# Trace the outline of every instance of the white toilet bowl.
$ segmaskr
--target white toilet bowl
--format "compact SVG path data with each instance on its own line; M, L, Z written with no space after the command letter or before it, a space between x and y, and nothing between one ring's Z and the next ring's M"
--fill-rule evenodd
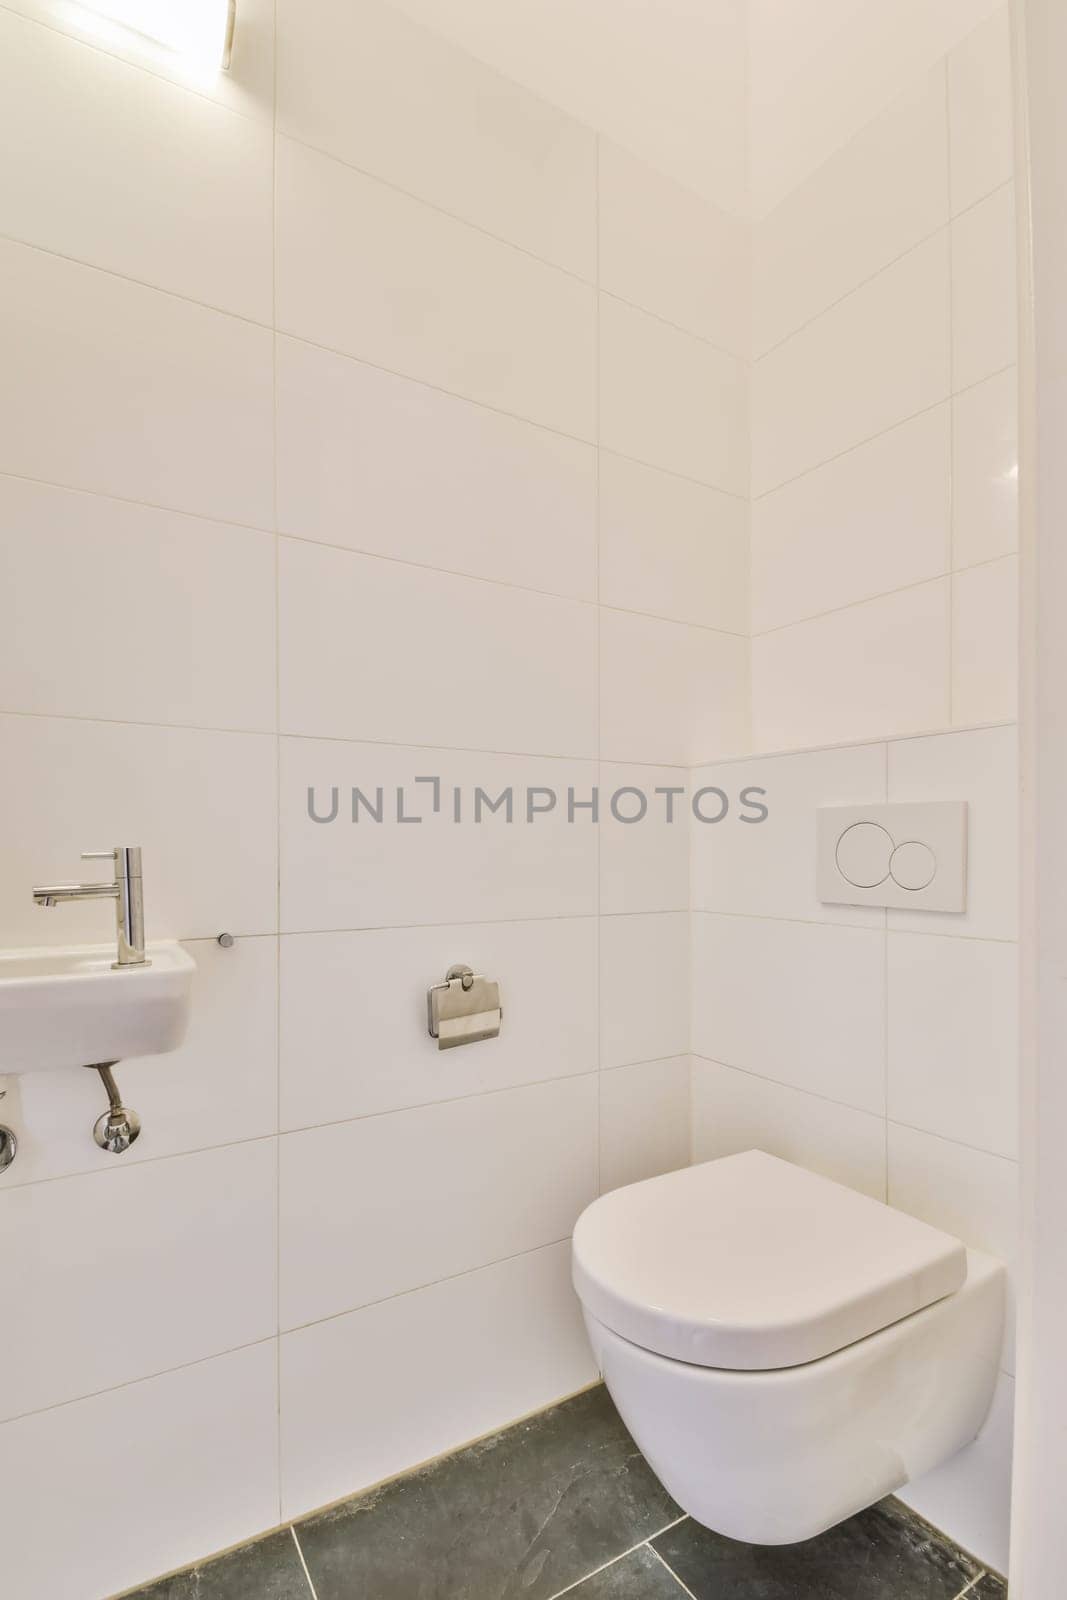
M642 1452L671 1495L696 1520L728 1537L759 1544L791 1543L811 1537L937 1466L974 1438L988 1413L996 1380L1003 1332L1005 1272L1001 1264L909 1216L762 1152L751 1151L617 1190L590 1205L574 1229L573 1270L591 1341L608 1389Z

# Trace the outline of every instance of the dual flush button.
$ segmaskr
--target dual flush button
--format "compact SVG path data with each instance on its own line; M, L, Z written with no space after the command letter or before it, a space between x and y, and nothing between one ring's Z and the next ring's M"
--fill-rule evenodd
M966 906L966 804L960 801L821 808L817 814L817 892L822 902L962 913Z

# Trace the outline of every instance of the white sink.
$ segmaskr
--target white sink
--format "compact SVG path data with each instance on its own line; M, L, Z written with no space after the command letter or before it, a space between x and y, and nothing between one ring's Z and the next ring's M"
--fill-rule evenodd
M181 1044L187 1027L195 962L176 942L152 944L145 951L152 965L114 971L115 945L0 951L0 1075L18 1075L53 1069L92 1065L171 1051Z

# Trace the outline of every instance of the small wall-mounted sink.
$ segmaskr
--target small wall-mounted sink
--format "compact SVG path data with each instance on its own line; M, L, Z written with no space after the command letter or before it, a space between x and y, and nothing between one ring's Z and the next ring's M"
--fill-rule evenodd
M116 1061L174 1050L182 1043L187 1027L195 962L177 943L167 942L148 946L149 965L114 971L115 945L0 951L0 1075L14 1075Z

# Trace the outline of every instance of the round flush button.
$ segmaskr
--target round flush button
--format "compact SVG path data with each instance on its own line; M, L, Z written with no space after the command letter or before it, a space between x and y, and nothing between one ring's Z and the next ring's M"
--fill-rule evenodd
M839 838L836 851L836 864L841 875L853 886L863 888L875 888L889 876L890 862L894 847L892 838L886 830L874 823L860 822L848 828Z
M897 847L891 857L890 872L895 884L904 889L914 891L923 889L928 886L935 876L937 866L936 857L928 846L918 841L908 841Z

